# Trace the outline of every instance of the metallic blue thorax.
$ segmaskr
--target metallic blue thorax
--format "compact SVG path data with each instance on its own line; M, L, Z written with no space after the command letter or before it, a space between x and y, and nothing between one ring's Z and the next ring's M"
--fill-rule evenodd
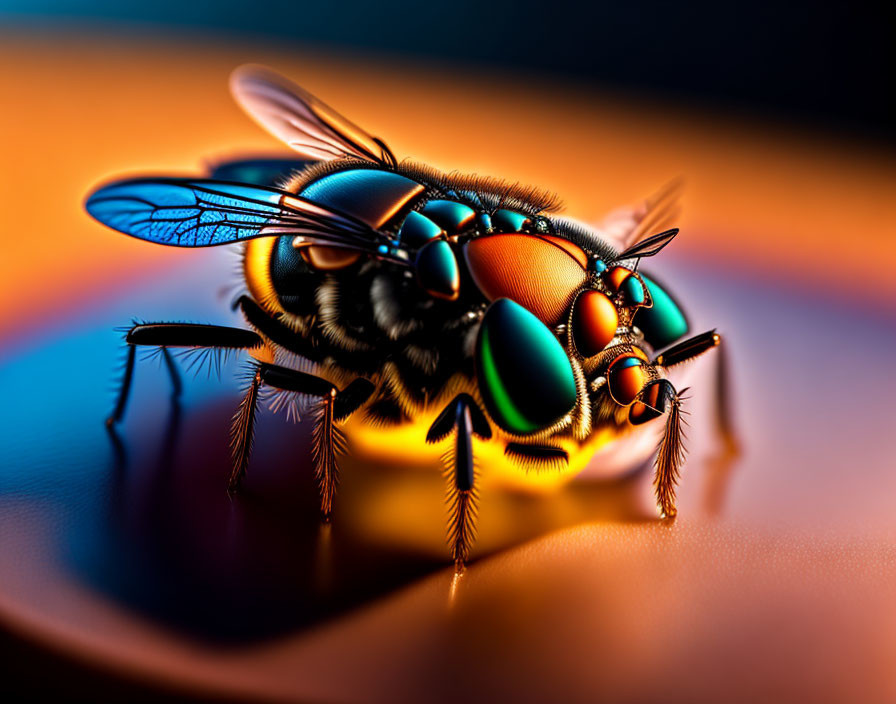
M324 175L300 190L299 195L358 218L375 229L393 233L394 237L390 245L382 245L384 255L413 256L418 282L431 295L448 300L457 299L460 289L460 269L457 257L448 239L482 225L484 213L479 213L467 204L439 198L427 200L426 187L411 178L395 172L373 168L353 168ZM518 214L521 223L526 220L526 215Z

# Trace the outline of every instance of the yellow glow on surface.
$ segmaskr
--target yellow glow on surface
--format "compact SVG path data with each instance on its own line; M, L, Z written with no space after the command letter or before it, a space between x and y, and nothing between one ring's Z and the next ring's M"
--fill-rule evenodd
M340 458L340 495L334 520L355 539L369 546L397 548L432 561L444 560L446 552L446 521L450 512L446 498L450 479L445 473L441 457L454 439L447 438L436 445L427 445L424 440L432 415L418 422L384 430L359 422L348 422L345 427L352 451ZM474 439L474 452L477 459L478 518L477 538L472 551L473 560L497 552L562 526L575 525L583 521L642 521L656 518L650 492L641 487L641 477L618 472L615 479L600 481L572 481L598 448L609 446L612 433L605 432L571 456L570 466L562 470L526 471L503 457L504 440L498 436L487 442Z
M550 491L565 485L584 469L594 453L622 435L624 431L605 428L592 434L584 445L570 438L552 439L547 442L565 449L569 456L569 463L561 468L539 470L526 468L503 456L507 439L495 428L495 436L487 442L474 437L474 451L478 472L478 485L512 488L517 490ZM408 423L393 427L376 426L358 417L347 422L344 430L352 445L356 457L408 467L430 467L439 462L443 453L450 448L453 435L435 444L426 444L425 435L438 413L427 413Z

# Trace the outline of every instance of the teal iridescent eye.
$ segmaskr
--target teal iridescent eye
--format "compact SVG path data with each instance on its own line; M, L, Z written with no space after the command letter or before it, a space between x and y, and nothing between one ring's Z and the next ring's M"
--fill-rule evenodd
M590 259L589 265L589 269L597 274L601 274L608 269L606 264L603 260L598 258Z
M458 265L455 255L447 241L439 239L433 239L423 246L419 251L416 258L415 265L419 284L432 295L447 300L454 300L458 297L460 285L460 274Z
M688 333L689 326L682 310L669 294L654 281L641 272L641 277L647 287L653 301L653 307L639 309L634 319L634 323L644 334L646 340L653 348L659 349L671 344Z
M644 289L637 277L632 275L625 280L622 285L622 289L627 303L631 305L639 305L644 303L645 299Z
M499 232L508 233L521 232L527 224L531 222L528 216L521 213L505 209L498 209L492 216L492 221L495 231Z
M406 218L399 231L398 236L400 243L412 247L419 247L442 234L442 229L434 222L425 216L415 211L411 211Z
M465 204L446 200L432 200L427 203L420 212L450 234L455 234L464 230L473 224L476 214L474 210Z
M574 408L577 396L573 372L564 348L553 334L537 317L515 302L502 297L490 306L483 319L476 345L476 370L480 391L490 416L505 431L518 435L528 434L552 425Z

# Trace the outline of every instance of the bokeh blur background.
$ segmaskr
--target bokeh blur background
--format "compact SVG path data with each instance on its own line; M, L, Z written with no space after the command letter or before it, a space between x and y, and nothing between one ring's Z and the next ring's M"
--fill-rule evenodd
M450 2L101 2L0 0L0 388L4 388L0 480L0 615L5 673L0 688L98 700L166 695L340 701L488 700L741 701L757 700L892 701L896 698L896 612L889 599L896 574L895 465L891 451L896 343L896 180L893 17L874 3ZM233 506L217 491L215 462L226 463L226 427L236 388L197 381L176 443L159 420L167 411L157 371L145 372L127 428L127 463L101 427L117 342L112 327L135 316L234 322L226 306L233 262L217 253L167 250L112 234L82 213L83 196L97 183L126 173L188 174L230 157L285 152L241 113L227 94L228 72L243 62L268 63L388 142L395 152L444 168L496 175L557 190L570 214L592 222L681 175L686 183L681 234L663 267L664 280L675 281L698 330L717 326L730 342L743 455L720 469L708 421L710 385L695 381L690 463L682 485L681 518L671 528L652 521L647 473L599 486L567 487L545 498L495 496L483 515L481 558L455 590L441 563L441 482L396 476L377 484L361 466L346 472L343 525L333 535L335 566L322 565L314 523L294 518L309 487L278 484L276 471L264 472L249 500ZM290 450L284 423L269 426L258 466L274 468ZM189 487L159 486L158 467L199 477ZM327 572L356 586L323 597L315 578ZM196 457L196 442L219 455Z

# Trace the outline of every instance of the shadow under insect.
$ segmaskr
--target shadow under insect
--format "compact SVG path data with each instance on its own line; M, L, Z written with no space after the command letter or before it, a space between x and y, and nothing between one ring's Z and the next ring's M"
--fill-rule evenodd
M212 642L236 644L286 634L330 618L381 597L436 571L448 571L444 564L444 481L438 468L347 462L343 470L347 478L332 523L320 521L319 500L309 455L310 429L288 421L283 414L264 413L259 425L252 467L239 494L231 496L224 488L230 461L226 439L233 403L222 402L187 408L172 400L166 426L155 438L151 432L120 436L110 428L108 505L91 550L78 554L77 568L94 586L154 620ZM642 512L640 469L618 480L565 488L561 511L557 509L557 497L505 492L490 498L481 555L520 543L544 532L587 520L649 520Z
M429 575L443 572L448 600L451 568L445 565L445 478L422 427L417 447L407 438L399 460L350 452L341 462L340 500L335 504L332 524L321 524L318 492L310 459L311 423L291 423L284 414L260 410L252 464L239 494L232 496L225 491L231 464L228 447L230 422L239 399L236 365L226 364L221 379L184 375L184 399L172 406L165 362L141 365L134 383L135 402L115 435L102 424L111 402L102 379L109 379L109 353L116 345L109 321L121 318L121 311L107 309L92 322L84 314L61 333L0 365L0 383L19 403L7 406L3 421L8 461L0 470L0 492L5 500L42 515L51 531L48 558L88 589L119 604L122 609L189 636L226 647L293 634L384 597ZM573 483L545 493L503 490L484 481L478 540L470 569L476 571L478 559L565 527L596 521L656 521L648 486L650 472L635 470L613 481ZM115 303L124 310L169 309L171 302L155 300L155 288L142 299L138 292ZM359 450L355 434L349 432L350 449ZM482 466L484 479L496 468Z
M338 524L320 522L317 493L307 451L306 430L273 415L259 432L253 467L239 496L230 496L223 487L229 465L226 437L230 413L227 403L185 411L173 401L165 435L156 442L144 435L132 441L113 436L113 465L106 527L98 532L105 544L95 549L102 562L86 571L94 584L155 619L204 638L226 642L271 637L318 621L400 587L442 566L437 556L427 559L386 545L373 545L355 540Z

